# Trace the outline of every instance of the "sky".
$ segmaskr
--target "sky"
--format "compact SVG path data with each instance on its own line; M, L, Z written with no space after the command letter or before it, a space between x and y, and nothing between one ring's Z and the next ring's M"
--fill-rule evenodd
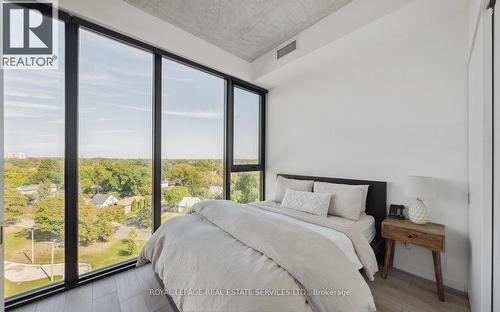
M101 157L114 158L152 158L152 79L153 57L151 53L132 47L85 30L80 30L79 63L79 155L83 158ZM223 159L224 111L224 80L206 73L164 58L162 76L162 159ZM63 157L64 150L64 65L57 70L4 70L5 153L25 152L30 157ZM259 98L256 94L235 88L235 159L256 159L258 151L258 120ZM63 27L59 31L59 64L64 64Z

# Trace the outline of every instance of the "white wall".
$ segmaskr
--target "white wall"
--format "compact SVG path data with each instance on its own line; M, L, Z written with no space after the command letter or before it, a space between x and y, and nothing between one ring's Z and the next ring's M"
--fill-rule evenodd
M402 181L406 175L423 175L436 177L438 198L427 202L431 221L446 224L446 250L443 256L443 268L445 285L466 291L467 275L467 79L467 18L468 0L418 0L329 44L328 53L317 52L322 59L321 66L304 71L281 82L272 81L276 86L268 95L267 130L267 195L273 194L276 173L287 173L380 180L388 182L388 203L411 204L411 199L402 196ZM418 247L405 248L397 244L394 267L434 280L431 252Z
M251 64L213 45L151 15L121 0L59 0L59 7L76 15L82 17L140 40L198 62L210 67L245 80L251 79Z

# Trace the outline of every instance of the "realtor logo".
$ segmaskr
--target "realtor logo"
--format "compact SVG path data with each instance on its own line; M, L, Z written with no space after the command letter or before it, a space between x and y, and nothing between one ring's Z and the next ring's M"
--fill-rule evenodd
M1 25L2 29L2 68L5 69L13 68L18 69L53 69L57 68L57 18L54 18L55 6L53 2L4 1L2 4L2 21Z

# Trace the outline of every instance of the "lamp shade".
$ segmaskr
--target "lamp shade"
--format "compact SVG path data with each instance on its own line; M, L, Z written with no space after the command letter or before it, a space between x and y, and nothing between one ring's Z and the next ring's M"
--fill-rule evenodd
M431 177L415 176L409 176L406 178L404 192L406 196L418 198L423 199L429 199L435 197L435 190L434 181Z

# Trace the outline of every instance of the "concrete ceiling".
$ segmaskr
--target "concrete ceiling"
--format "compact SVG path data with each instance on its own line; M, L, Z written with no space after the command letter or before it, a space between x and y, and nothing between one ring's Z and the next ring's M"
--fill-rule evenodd
M270 51L315 23L339 9L350 0L123 0L163 20L250 62Z

